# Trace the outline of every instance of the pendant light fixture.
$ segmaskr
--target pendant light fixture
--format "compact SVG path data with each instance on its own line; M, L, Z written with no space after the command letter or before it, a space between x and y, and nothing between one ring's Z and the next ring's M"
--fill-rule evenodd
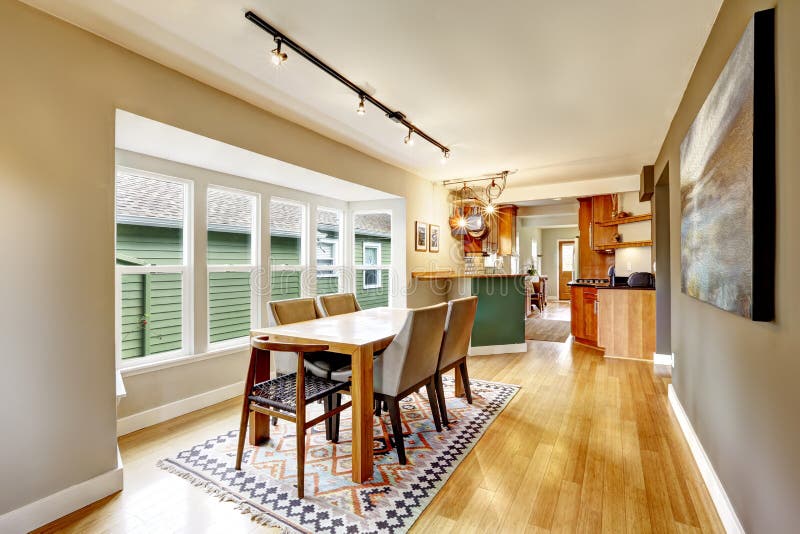
M359 98L359 104L356 110L357 114L362 115L366 113L365 102L369 102L383 112L387 117L408 129L408 135L403 139L406 145L413 145L413 133L438 148L442 153L442 163L446 163L450 156L450 149L440 142L414 125L402 112L393 109L371 95L307 50L271 25L252 11L245 12L245 18L272 36L276 44L276 48L271 51L271 60L274 65L280 66L287 61L288 57L286 53L282 51L282 45L285 45L355 93Z

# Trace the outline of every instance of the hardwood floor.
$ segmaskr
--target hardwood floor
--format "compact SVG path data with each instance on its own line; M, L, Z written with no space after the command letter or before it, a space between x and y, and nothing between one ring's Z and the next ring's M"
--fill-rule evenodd
M668 377L654 375L652 364L603 358L599 352L579 345L532 341L526 354L470 357L468 361L471 377L522 385L520 392L489 429L414 525L412 532L694 532L724 532L667 400ZM49 525L41 532L263 532L268 531L188 482L155 467L157 460L236 426L239 403L235 399L120 438L120 448L124 463L125 491Z
M568 300L563 301L549 300L547 305L542 312L535 311L531 318L539 318L551 320L569 321L571 320L570 303Z

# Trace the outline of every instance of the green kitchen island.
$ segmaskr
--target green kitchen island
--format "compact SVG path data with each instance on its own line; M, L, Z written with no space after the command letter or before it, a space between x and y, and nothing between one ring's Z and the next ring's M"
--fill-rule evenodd
M517 353L526 351L525 332L525 303L526 295L524 274L458 274L451 272L427 272L412 274L418 284L431 283L439 294L446 293L448 300L472 296L478 296L478 306L472 333L470 355Z

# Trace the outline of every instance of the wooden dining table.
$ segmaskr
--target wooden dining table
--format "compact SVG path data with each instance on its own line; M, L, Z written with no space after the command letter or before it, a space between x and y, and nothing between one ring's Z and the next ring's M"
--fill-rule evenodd
M266 335L273 341L295 343L326 344L331 352L351 355L352 359L352 480L360 484L371 479L373 472L373 353L387 347L401 329L409 313L410 309L381 307L291 324L252 329L251 336ZM269 439L269 417L254 412L249 430L251 444L258 445ZM268 361L259 363L256 373L256 382L270 379L270 365Z

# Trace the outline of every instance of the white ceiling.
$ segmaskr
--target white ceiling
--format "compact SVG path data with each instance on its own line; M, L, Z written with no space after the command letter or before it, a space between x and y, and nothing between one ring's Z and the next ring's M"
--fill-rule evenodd
M398 198L394 195L297 166L166 124L118 109L116 113L115 130L115 147L189 165L268 183L349 202Z
M496 1L458 0L379 2L364 0L319 1L235 0L25 0L31 4L191 76L372 155L433 180L518 168L509 184L519 186L634 174L655 159L722 0L644 0ZM418 126L453 149L453 161L442 167L437 150L420 139L411 149L401 143L405 132L370 106L364 118L355 113L357 98L290 50L287 65L276 70L266 56L273 45L268 35L243 18L250 8L361 86L374 88L374 96L405 113Z

